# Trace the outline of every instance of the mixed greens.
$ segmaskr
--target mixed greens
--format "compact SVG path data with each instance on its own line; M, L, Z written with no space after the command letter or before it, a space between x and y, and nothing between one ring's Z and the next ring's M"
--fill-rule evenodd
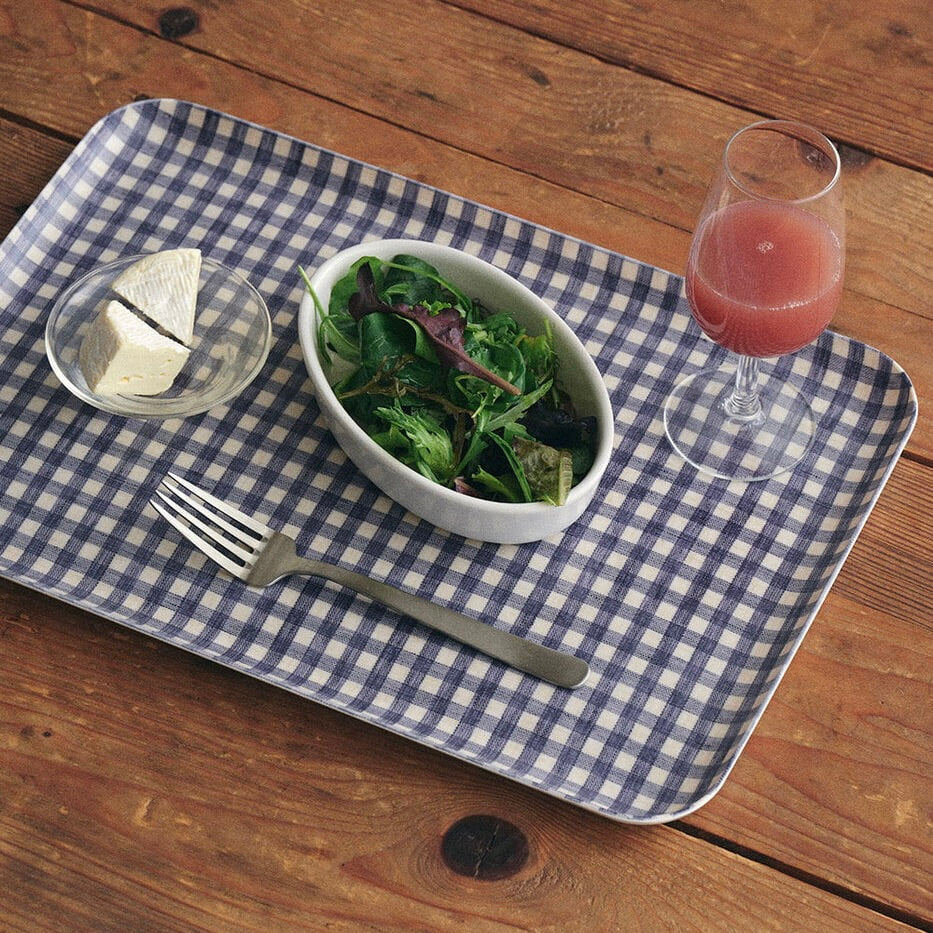
M337 398L355 421L385 450L432 481L467 494L499 501L564 503L570 488L592 465L597 432L595 418L578 418L557 379L558 364L551 333L529 335L506 310L491 311L440 276L433 266L413 256L398 255L389 261L363 256L333 287L327 309L322 307L305 276L319 315L318 347L322 362L331 367L334 355L351 365L351 373L333 386Z

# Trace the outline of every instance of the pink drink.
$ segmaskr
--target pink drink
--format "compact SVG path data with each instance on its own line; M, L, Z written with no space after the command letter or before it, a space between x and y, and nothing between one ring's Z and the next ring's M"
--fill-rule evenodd
M688 262L685 287L692 312L704 332L719 344L735 352L758 357L779 355L796 351L816 338L825 329L837 306L842 289L843 255L838 238L824 220L795 205L765 201L742 201L713 212L701 228Z

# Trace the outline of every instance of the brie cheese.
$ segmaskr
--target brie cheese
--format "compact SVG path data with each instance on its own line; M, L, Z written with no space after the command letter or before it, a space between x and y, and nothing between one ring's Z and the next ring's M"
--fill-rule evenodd
M159 252L146 256L123 271L112 283L113 290L156 324L185 344L190 345L193 335L201 262L201 251L195 248L179 248Z
M101 395L128 394L149 396L159 394L170 387L189 357L190 349L161 334L118 301L112 300L106 304L89 327L82 341L79 352L79 366L91 391Z

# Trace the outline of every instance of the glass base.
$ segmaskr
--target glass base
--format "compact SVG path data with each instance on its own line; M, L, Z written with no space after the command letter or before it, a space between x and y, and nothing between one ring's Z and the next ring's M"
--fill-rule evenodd
M760 406L734 403L735 370L732 366L699 372L681 381L670 394L664 408L664 425L667 436L676 451L701 472L718 478L748 482L766 480L792 469L806 454L814 438L816 423L811 406L793 386L762 371L758 378Z

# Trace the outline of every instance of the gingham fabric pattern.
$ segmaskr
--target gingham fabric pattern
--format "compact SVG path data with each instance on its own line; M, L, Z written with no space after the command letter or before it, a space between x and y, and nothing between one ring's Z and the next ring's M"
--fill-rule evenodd
M665 441L660 407L672 383L721 355L692 325L678 276L198 105L164 100L138 103L110 114L91 130L0 248L0 399L0 574L90 611L612 818L633 823L670 820L698 807L721 787L881 490L917 416L911 382L892 360L861 344L832 334L777 364L812 396L820 420L818 441L798 470L766 483L739 485L706 480L680 461ZM303 287L296 268L312 269L346 245L381 237L413 237L453 245L506 269L564 315L595 359L607 383L616 415L614 456L596 500L582 519L560 537L520 547L484 544L439 531L382 496L342 454L320 417L297 342L296 317ZM236 402L185 421L145 422L104 414L75 400L55 379L44 356L43 325L57 294L78 275L112 258L177 246L194 246L245 275L263 293L273 318L274 346L262 374ZM301 552L345 565L590 661L592 678L573 692L538 682L320 580L293 578L257 592L219 572L146 505L154 489L170 468L298 539Z

